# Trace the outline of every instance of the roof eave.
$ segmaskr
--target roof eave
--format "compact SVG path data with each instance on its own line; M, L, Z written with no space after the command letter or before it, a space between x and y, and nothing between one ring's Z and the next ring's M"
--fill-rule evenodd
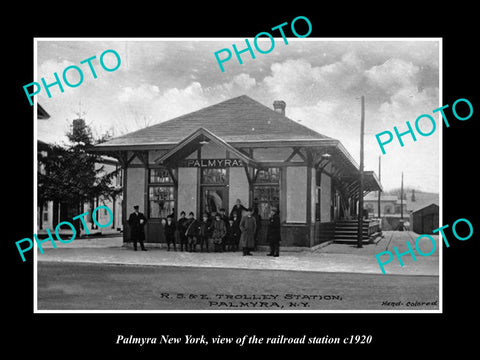
M322 146L337 146L338 140L334 139L276 139L275 140L271 140L229 141L224 141L232 146L241 147L247 146L258 147L264 147L267 145L270 147L285 147L287 142L288 146L305 146L309 147ZM96 152L109 151L145 150L150 150L169 149L173 146L177 146L179 142L165 142L161 143L151 143L147 144L143 143L135 144L111 144L113 145L101 144L95 145L91 150Z

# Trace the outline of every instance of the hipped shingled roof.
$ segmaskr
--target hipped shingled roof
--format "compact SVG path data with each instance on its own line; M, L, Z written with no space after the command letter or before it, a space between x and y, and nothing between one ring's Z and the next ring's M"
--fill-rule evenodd
M281 146L307 146L321 148L329 147L333 159L346 176L352 176L355 180L359 170L358 165L352 157L339 141L319 133L252 99L246 95L242 95L175 118L116 138L104 143L94 146L91 151L107 153L125 150L152 149L166 149L171 151L177 146L200 132L210 138L214 138L231 146ZM364 185L369 191L382 189L378 179L373 172L365 171L364 176Z
M103 148L120 146L167 144L175 144L181 141L189 134L202 127L214 133L225 141L230 143L255 141L284 140L288 141L295 140L328 140L332 138L316 132L298 123L245 95L242 95L196 111L113 139L99 146Z

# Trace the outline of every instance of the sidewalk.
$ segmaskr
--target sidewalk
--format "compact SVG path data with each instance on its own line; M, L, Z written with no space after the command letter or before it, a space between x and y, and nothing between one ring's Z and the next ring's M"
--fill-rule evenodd
M43 244L44 254L37 250L37 261L69 262L132 265L193 267L283 270L294 271L383 274L374 255L387 249L393 253L393 246L397 246L400 253L407 250L405 243L408 239L414 249L414 240L418 235L413 233L384 231L384 237L376 244L365 245L361 250L350 244L331 244L313 251L309 249L299 252L280 250L280 258L266 257L266 251L253 252L253 256L242 256L241 252L209 253L196 253L168 251L164 248L147 247L149 251L135 251L131 248L123 247L122 237L95 238L77 239L68 244L58 243L55 250L49 241ZM402 259L406 265L401 268L395 254L391 263L385 265L386 275L417 275L438 276L439 271L438 245L437 250L431 256L425 257L416 254L417 262L413 261L411 255L405 255ZM428 244L420 248L427 254L432 245ZM438 244L438 236L434 237Z
M91 238L102 237L114 237L123 236L120 230L109 228L100 228L98 229L90 229L88 235L84 229L80 230L80 234L77 234L77 239ZM72 237L73 231L70 229L60 229L59 232L60 237L68 240L68 239ZM47 237L47 229L39 229L36 233L39 238L43 239ZM50 229L48 230L52 233L54 237L54 230Z

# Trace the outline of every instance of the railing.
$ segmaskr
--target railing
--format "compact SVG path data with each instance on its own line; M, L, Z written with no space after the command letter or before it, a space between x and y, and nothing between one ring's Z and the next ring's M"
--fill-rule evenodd
M368 230L368 236L369 236L377 232L380 232L381 228L381 219L372 219L369 221Z

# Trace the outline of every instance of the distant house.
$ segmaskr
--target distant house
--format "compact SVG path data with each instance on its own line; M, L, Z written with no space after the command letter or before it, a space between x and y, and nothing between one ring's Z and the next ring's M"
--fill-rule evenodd
M401 213L401 209L403 206L403 212L404 218L409 216L413 212L423 208L431 204L439 205L439 194L437 193L421 192L413 190L406 190L403 201L396 195L385 195L381 194L380 198L381 208L380 206L381 217L388 216L400 217ZM377 192L366 194L364 201L364 209L368 210L369 217L378 217L378 197Z
M400 214L400 201L397 196L393 195L381 195L380 200L380 211L382 216L397 214ZM369 217L378 217L378 198L375 193L371 193L364 197L364 207L368 212ZM404 214L407 214L407 208L404 202Z

